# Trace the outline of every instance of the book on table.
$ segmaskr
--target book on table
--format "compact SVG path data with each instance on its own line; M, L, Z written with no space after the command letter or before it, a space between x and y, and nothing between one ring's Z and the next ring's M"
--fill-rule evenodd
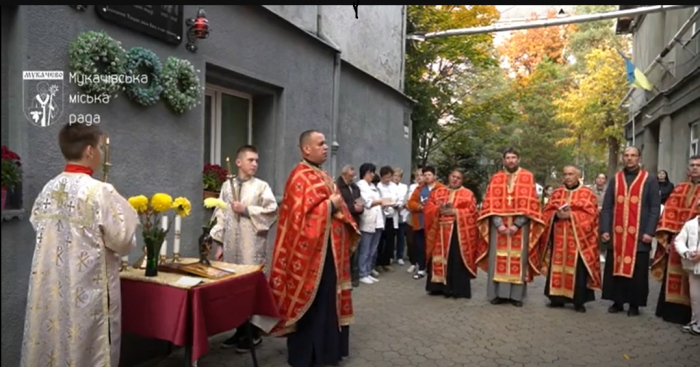
M159 271L175 273L187 275L193 275L209 279L221 279L235 275L237 273L232 269L224 269L219 267L203 264L199 262L195 262L191 263L165 263L158 266Z

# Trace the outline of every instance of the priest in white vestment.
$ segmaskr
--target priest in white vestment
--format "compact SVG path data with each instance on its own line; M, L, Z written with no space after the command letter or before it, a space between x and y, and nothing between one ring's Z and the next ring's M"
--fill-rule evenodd
M222 260L229 263L248 265L265 265L267 261L267 239L270 228L277 219L277 212L278 206L274 195L270 187L266 182L255 177L258 166L258 154L256 148L250 145L240 147L237 153L236 163L238 170L238 174L233 180L233 191L229 179L222 185L220 199L227 204L226 208L216 208L214 214L217 222L210 231L210 235L217 243L217 260ZM235 347L240 353L247 352L250 348L250 342L245 335L247 324L238 326L236 334L223 343L223 347L228 348ZM257 345L262 342L257 329L254 329L254 344Z
M102 131L95 125L72 124L62 128L59 135L60 148L67 162L64 171L46 184L34 203L30 220L36 232L36 245L31 269L20 367L54 366L83 366L118 367L121 343L121 300L119 270L121 257L136 247L135 233L139 223L137 214L127 201L110 184L91 178L92 172L102 164Z

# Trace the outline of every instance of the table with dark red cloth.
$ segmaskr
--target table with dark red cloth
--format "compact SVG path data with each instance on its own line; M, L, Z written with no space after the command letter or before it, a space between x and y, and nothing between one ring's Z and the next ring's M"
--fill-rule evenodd
M236 328L255 315L279 319L280 316L264 273L259 270L254 272L222 280L201 284L188 289L155 282L124 278L121 279L122 304L122 332L135 334L142 337L159 339L168 341L178 346L191 347L191 355L189 363L193 363L210 350L208 337Z

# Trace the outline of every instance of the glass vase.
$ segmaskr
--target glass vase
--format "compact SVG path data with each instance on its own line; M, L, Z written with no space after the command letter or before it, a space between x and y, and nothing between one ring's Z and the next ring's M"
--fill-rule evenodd
M158 268L159 255L160 251L163 241L153 240L155 239L143 239L146 245L147 259L145 272L145 276L149 277L153 277L158 275Z

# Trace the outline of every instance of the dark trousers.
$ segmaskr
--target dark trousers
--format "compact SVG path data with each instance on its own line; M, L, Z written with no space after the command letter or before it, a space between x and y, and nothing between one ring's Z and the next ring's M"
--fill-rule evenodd
M359 275L359 254L360 250L359 247L359 243L358 246L355 251L351 255L350 260L352 285L358 285L359 283L360 276Z
M391 260L394 258L394 254L396 235L396 230L394 227L394 223L393 218L387 218L385 222L385 227L382 233L378 251L377 266L388 266L391 264Z
M407 247L409 262L412 265L417 265L417 258L415 248L415 234L412 226L408 224L405 228L405 235Z
M414 243L416 258L417 265L419 270L426 270L425 251L425 233L424 229L414 230Z
M603 274L602 299L612 301L618 305L628 304L633 307L646 307L649 290L649 270L650 256L649 252L637 252L634 266L633 277L629 278L613 275L614 259L613 249L607 251L605 268Z
M306 367L322 365L336 365L349 354L349 326L338 327L338 323L336 291L337 279L332 249L329 242L321 279L318 285L316 295L309 308L299 321L295 332L288 335L287 339L288 359L288 364L293 367Z
M398 230L396 234L396 259L403 259L406 246L406 228L409 227L406 223L400 223Z

